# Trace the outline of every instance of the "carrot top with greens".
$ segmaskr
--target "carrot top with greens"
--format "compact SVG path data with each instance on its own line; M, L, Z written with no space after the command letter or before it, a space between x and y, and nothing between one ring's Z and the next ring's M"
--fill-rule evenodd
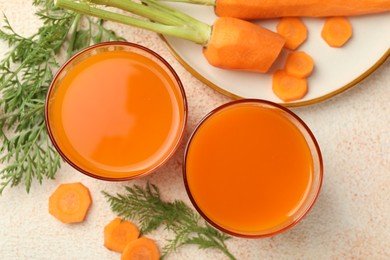
M154 0L142 0L141 3L131 1L113 0L90 0L89 2L68 0L56 0L56 5L68 9L85 14L156 32L169 36L185 39L204 46L204 56L211 65L224 69L253 71L262 73L267 72L279 55L283 47L285 41L283 37L276 33L247 21L240 20L236 18L222 17L217 19L213 25L209 25L173 8ZM100 8L99 5L114 7L149 19L147 20L113 11L110 11Z
M211 32L211 26L174 9L155 0L143 0L139 3L131 1L113 0L93 0L85 1L63 0L55 0L55 4L60 7L88 15L95 16L104 19L144 29L149 30L169 36L185 39L204 46L207 45ZM149 19L147 20L131 16L116 12L109 11L99 8L99 5L114 7Z

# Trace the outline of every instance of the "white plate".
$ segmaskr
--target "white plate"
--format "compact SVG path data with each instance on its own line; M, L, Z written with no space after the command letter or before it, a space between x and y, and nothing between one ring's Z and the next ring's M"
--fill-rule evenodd
M202 53L202 47L187 41L170 37L163 37L179 61L196 77L211 87L228 96L235 98L256 98L268 100L288 106L299 106L316 103L339 93L351 87L370 74L390 56L390 13L349 18L353 28L353 36L346 45L341 48L330 48L321 37L321 30L324 22L324 18L306 18L302 19L308 28L308 37L305 43L297 49L311 54L315 62L315 72L308 78L309 92L303 99L288 103L283 102L273 94L271 87L271 74L273 70L283 67L284 61L288 52L284 50L268 74L262 74L222 70L209 65ZM178 3L172 3L170 5L200 20L210 24L217 18L212 7ZM276 30L277 19L258 21L257 23L274 31Z

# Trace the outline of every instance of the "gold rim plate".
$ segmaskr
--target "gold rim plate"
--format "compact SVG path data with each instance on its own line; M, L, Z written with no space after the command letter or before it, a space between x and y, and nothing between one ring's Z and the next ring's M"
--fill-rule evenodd
M208 86L225 95L234 99L253 98L263 99L289 107L296 107L315 104L335 96L354 86L375 71L390 55L390 13L349 18L353 27L353 36L347 44L340 48L333 48L327 45L321 37L321 31L325 18L301 18L308 28L308 37L304 44L296 50L304 51L311 55L315 62L315 69L312 75L308 78L309 92L303 99L292 102L283 102L272 93L271 85L272 72L282 68L289 51L284 50L269 72L265 74L260 74L248 72L228 71L216 68L208 64L202 54L202 47L187 41L170 37L161 36L176 59L195 77ZM216 18L212 8L205 6L199 6L187 4L170 3L176 8L198 19L211 25ZM278 19L255 21L260 25L275 31Z

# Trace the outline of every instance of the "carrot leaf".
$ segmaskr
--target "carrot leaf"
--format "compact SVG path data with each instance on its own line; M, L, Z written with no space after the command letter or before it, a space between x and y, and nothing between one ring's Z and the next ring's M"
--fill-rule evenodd
M53 77L54 72L62 61L59 57L61 50L67 47L67 57L71 56L81 49L85 48L95 41L122 40L116 34L104 27L102 21L87 17L56 7L53 0L34 0L33 4L38 8L36 15L42 20L43 24L32 36L25 37L17 33L8 20L4 15L4 26L0 30L0 40L8 44L9 50L0 60L0 113L0 161L4 166L0 171L0 195L7 186L15 186L23 182L28 193L34 180L42 183L43 179L53 179L59 168L61 163L60 157L52 145L46 132L44 116L44 105L47 91ZM86 20L87 27L81 26L81 20Z

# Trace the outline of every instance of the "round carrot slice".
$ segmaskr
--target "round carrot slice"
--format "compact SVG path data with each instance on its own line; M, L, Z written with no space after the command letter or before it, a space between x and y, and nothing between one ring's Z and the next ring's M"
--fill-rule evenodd
M129 242L134 240L138 238L140 233L139 229L137 227L134 223L121 219L117 217L104 227L104 246L109 249L115 251L119 252L123 252L124 248Z
M64 223L73 223L82 222L85 218L91 205L92 201L90 194L89 189L79 182L73 183L63 184L59 185L57 189L53 192L49 199L49 213L59 220Z
M326 41L329 46L339 48L337 47L342 47L351 37L353 32L351 24L347 18L345 17L331 17L326 19L321 33L322 38Z
M287 57L285 65L285 70L289 75L300 78L304 78L310 76L314 68L314 61L311 56L306 53L301 51L296 51L298 52L290 52Z
M284 46L286 49L293 50L297 49L307 38L307 28L300 18L294 17L285 17L281 19L277 25L277 31L280 35L284 37L286 41L285 46Z
M121 260L159 260L160 258L160 253L158 248L156 244L153 240L146 237L141 237L128 243L124 250L122 255Z
M286 71L282 70L277 70L279 71L274 72L272 79L272 89L276 96L277 96L282 100L286 102L290 101L299 100L305 96L308 90L307 81L305 78L299 78L289 75Z

